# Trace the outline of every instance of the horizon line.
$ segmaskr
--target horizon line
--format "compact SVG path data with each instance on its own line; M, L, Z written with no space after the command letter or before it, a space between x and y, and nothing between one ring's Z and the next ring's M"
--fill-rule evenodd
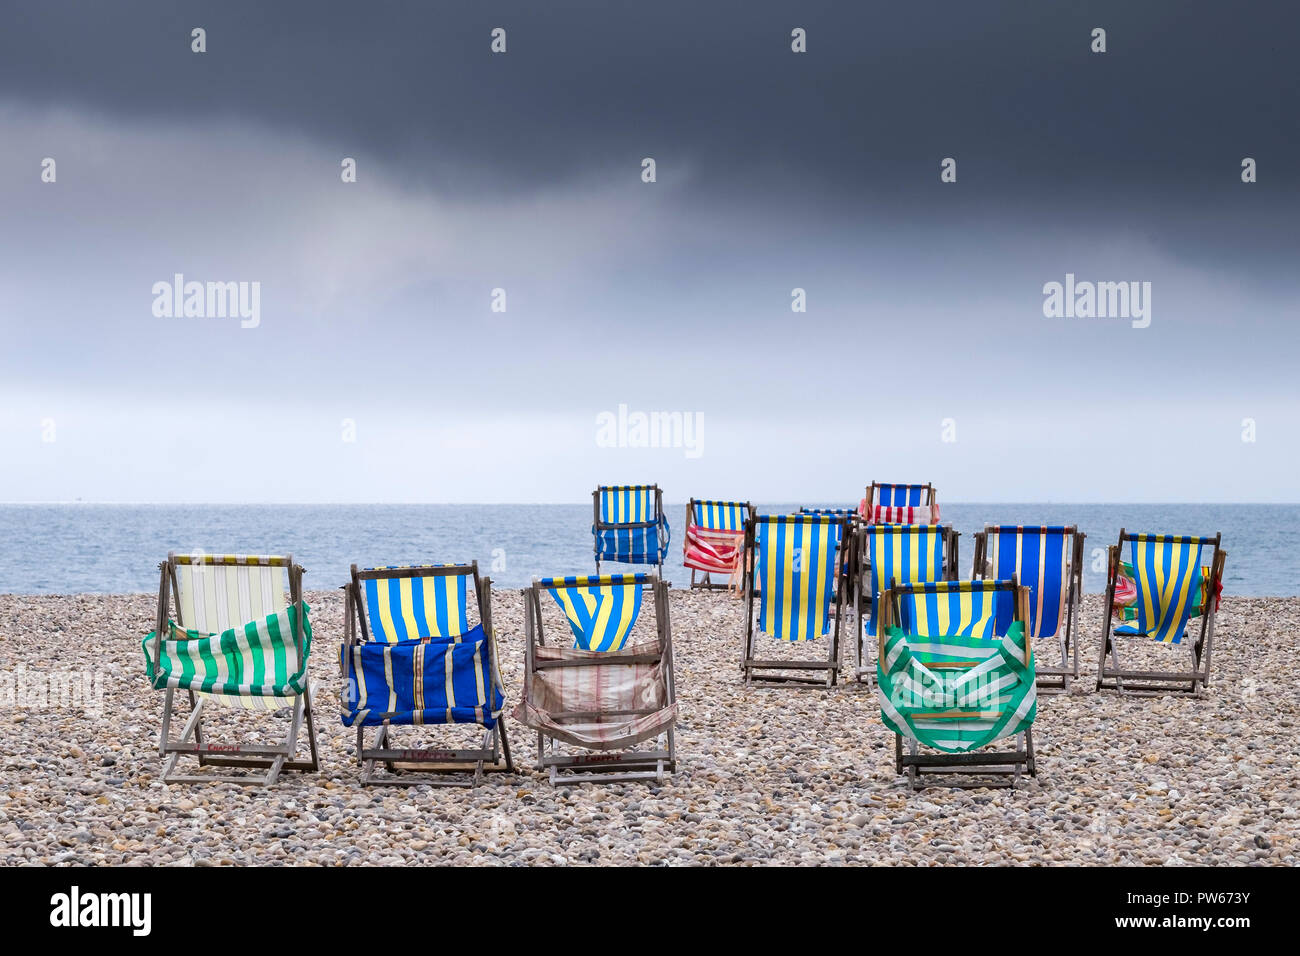
M0 501L0 507L100 506L119 507L419 507L437 506L466 507L519 506L540 507L588 505L587 501L297 501L123 501L72 499L74 500ZM940 502L940 506L999 505L1050 505L1054 506L1077 505L1154 506L1163 505L1238 506L1300 506L1300 501L1257 500L1240 501L1142 500L1135 501L1103 500L1058 501L1054 500L1008 499ZM809 496L801 499L771 500L781 503L805 500L820 502L830 500ZM665 503L685 506L689 501L666 499Z

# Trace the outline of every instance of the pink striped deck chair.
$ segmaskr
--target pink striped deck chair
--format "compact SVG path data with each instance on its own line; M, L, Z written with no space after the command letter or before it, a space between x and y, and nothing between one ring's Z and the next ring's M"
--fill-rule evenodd
M740 567L746 524L753 512L750 502L692 499L687 507L683 565L692 571L690 587L713 590L727 589L730 579ZM715 574L722 577L718 582L712 578ZM696 572L703 572L697 582Z

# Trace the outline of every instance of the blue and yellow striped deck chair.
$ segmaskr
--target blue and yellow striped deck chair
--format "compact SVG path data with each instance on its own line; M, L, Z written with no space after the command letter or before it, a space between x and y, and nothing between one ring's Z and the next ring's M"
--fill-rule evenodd
M844 589L835 597L842 548L848 541L848 519L819 515L756 515L746 538L746 628L742 667L746 683L772 685L808 685L833 686L837 680ZM755 648L756 631L790 644L830 637L826 659L757 658ZM824 671L822 679L805 677L799 671ZM757 624L755 628L754 604L758 604Z
M885 724L894 731L896 772L907 773L913 790L928 776L945 775L954 786L1008 785L1018 781L1023 770L1036 776L1032 726L1037 711L1032 646L1024 630L1029 592L1013 579L968 581L941 581L896 585L883 591L879 602L877 652L878 695ZM1015 738L1012 750L992 751L983 749L1005 738Z
M339 655L344 686L341 717L343 725L355 729L362 784L472 786L481 782L485 772L513 770L502 713L505 701L491 616L491 579L480 578L476 562L468 564L351 568L351 581L346 588L345 639ZM484 730L479 747L397 747L392 740L391 727L450 724L476 725ZM369 747L364 737L367 726L377 728ZM468 598L473 593L475 622L472 626ZM376 767L382 764L391 774L376 775Z
M1029 589L1028 635L1032 639L1056 640L1059 652L1060 665L1048 666L1036 666L1039 692L1065 692L1080 673L1079 642L1074 632L1079 603L1082 598L1082 571L1085 535L1073 526L1033 526L989 525L976 535L974 571L977 577L998 579L1015 578Z
M536 578L525 595L525 675L523 696L513 715L537 732L537 769L548 772L553 785L560 781L662 780L665 773L675 771L675 722L677 714L667 584L654 573ZM573 637L572 647L546 643L541 593L549 593L562 612ZM653 635L633 631L648 594L653 611ZM636 745L653 740L649 749Z
M282 771L315 771L319 769L312 704L312 688L306 674L311 634L307 607L302 598L302 568L295 564L291 555L187 554L172 552L160 567L157 627L145 649L155 675L164 672L166 651L202 647L203 671L229 678L234 670L251 675L266 669L269 646L254 635L293 608L291 640L278 642L278 651L294 656L294 661L276 661L276 672L301 670L302 692L280 695L241 680L231 692L204 692L183 678L166 685L159 754L165 759L161 778L167 783L223 782L273 785ZM292 711L288 731L281 744L217 744L206 734L203 720L210 707L255 712ZM200 766L266 771L265 776L175 773L179 757L196 757ZM169 736L178 691L187 694L191 709L180 738ZM296 758L299 731L305 726L309 757ZM174 623L170 613L174 601Z
M1149 696L1162 694L1198 696L1210 680L1210 664L1217 606L1226 554L1221 548L1221 533L1211 537L1121 532L1118 544L1109 549L1107 587L1103 637L1096 689L1115 690L1122 694ZM1199 634L1189 643L1190 669L1183 671L1125 669L1119 660L1117 637L1140 637L1156 643L1173 645L1182 644L1189 619L1200 616ZM1112 618L1116 612L1115 589L1126 544L1137 592L1131 621L1113 627ZM1202 565L1203 549L1212 549L1208 565Z
M715 573L729 578L738 571L743 551L743 539L746 525L754 510L749 502L692 499L687 504L685 537L683 549L683 566L691 569L691 588L718 590L728 588L728 581L714 582L712 577ZM702 572L702 578L697 582L696 571Z
M945 525L859 525L857 550L862 559L863 570L855 576L855 604L859 620L856 679L871 678L875 672L875 664L867 648L876 646L879 595L893 584L929 583L945 579L957 565L957 533Z
M662 490L656 485L623 485L619 486L599 486L593 493L593 533L596 570L599 575L601 561L634 564L657 564L660 574L672 533L663 509Z
M814 508L800 507L797 513L818 516L826 516L845 523L842 527L841 533L848 533L857 512L852 508ZM853 552L852 546L845 546L838 538L836 544L840 547L841 559L841 577L837 585L842 587L847 582L851 588L852 565L851 561Z

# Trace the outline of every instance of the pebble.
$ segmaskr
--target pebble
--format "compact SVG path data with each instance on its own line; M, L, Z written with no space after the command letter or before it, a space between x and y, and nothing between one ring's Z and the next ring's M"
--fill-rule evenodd
M12 712L0 727L0 864L49 865L450 864L875 864L1297 865L1300 861L1300 694L1300 660L1289 650L1300 625L1300 599L1225 598L1216 635L1213 682L1203 698L1128 698L1094 693L1086 666L1095 666L1101 611L1099 596L1086 597L1080 627L1085 674L1069 695L1041 696L1034 730L1040 774L1011 791L932 788L912 794L894 770L893 739L881 723L874 689L847 679L828 692L745 688L738 667L744 605L723 593L670 592L680 709L677 772L664 782L553 786L531 766L536 736L509 717L506 721L518 769L471 790L431 787L361 789L353 749L355 737L335 715L341 685L331 662L342 630L342 602L336 592L311 592L320 773L285 773L275 788L161 784L157 741L163 696L146 685L139 642L154 614L154 595L0 596L0 632L7 668L68 672L95 660L104 677L103 711L70 708ZM497 591L492 603L510 709L522 682L523 606L519 591ZM1133 664L1182 665L1181 649L1129 644ZM398 739L442 743L469 728L398 728ZM50 640L51 620L85 638L78 644ZM543 612L548 634L567 633L557 610ZM764 653L807 652L768 642ZM850 636L842 652L849 668L854 655ZM264 721L268 734L281 734L283 723ZM240 714L242 729L259 724Z

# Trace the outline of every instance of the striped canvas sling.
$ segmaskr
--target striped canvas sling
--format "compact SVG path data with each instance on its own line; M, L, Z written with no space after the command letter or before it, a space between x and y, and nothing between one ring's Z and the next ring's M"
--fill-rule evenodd
M1015 622L1003 639L993 642L975 637L912 638L899 628L891 628L886 638L883 657L877 665L878 693L884 724L896 733L942 751L955 753L971 751L1030 727L1036 716L1036 693L1033 666L1025 664L1025 636L1022 622Z
M1116 628L1114 633L1123 636L1147 636L1156 642L1177 644L1181 642L1187 621L1199 607L1202 597L1202 569L1198 562L1202 539L1182 536L1139 534L1129 541L1131 566L1133 570L1136 594L1132 609L1133 621Z
M306 671L312 635L307 606L304 602L301 624L303 653L299 658L293 635L298 623L298 608L292 605L277 614L217 634L181 629L171 620L161 643L157 668L154 662L155 631L143 640L142 647L146 660L146 673L155 689L171 688L189 690L218 697L267 698L277 707L290 706L291 698L306 691Z
M756 520L756 549L755 574L759 591L759 630L772 637L790 642L814 640L828 634L830 629L830 607L836 579L836 560L843 523L827 516L799 515L795 516L762 516Z
M942 581L899 592L901 627L907 634L928 637L938 635L967 637L987 640L1008 631L1015 608L1015 594L1007 588L1010 582L989 580L960 582Z
M640 612L643 586L650 581L647 574L615 574L542 579L541 583L564 612L575 639L574 648L603 652L620 650L624 647Z

